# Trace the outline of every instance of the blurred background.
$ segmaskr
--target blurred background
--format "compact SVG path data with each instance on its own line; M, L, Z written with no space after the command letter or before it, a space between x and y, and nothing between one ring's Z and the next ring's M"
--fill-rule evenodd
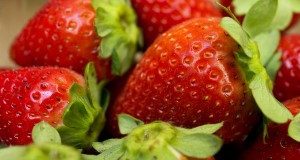
M47 0L0 0L0 67L9 67L14 66L13 62L10 60L8 52L10 44L11 44L17 34L19 33L26 23L39 9Z

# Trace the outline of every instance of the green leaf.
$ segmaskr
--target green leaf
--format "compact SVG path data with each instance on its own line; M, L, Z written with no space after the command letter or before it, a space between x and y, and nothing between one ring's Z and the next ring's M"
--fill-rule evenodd
M221 26L241 45L242 51L237 52L235 55L239 64L240 68L243 70L247 83L258 106L265 116L274 122L279 123L285 123L289 119L293 117L291 113L273 96L272 91L273 85L271 80L265 69L261 63L260 57L260 53L256 42L248 37L240 36L244 38L234 38L238 36L235 32L236 28L238 28L238 23L230 18L223 18L221 22ZM243 32L243 29L239 29L241 30L237 32ZM242 40L246 38L249 40ZM251 54L251 57L247 56Z
M126 134L130 133L133 129L139 126L144 124L143 122L127 114L120 114L118 115L118 119L119 129L121 134Z
M89 124L88 128L82 128L66 126L62 126L58 128L58 130L61 136L63 142L66 144L73 146L77 148L90 148L93 142L97 141L100 131L102 131L103 128L105 123L105 118L104 114L106 114L101 112L99 114L94 120L91 124Z
M266 65L266 64L274 54L274 53L276 50L280 40L280 32L277 30L273 30L271 31L267 31L260 34L255 37L254 40L256 41L259 48L260 53L260 57L262 65Z
M2 148L0 150L0 159L3 160L21 160L22 156L26 153L26 147L22 146L16 146L12 147Z
M123 150L121 145L116 145L114 146L113 146L110 148L106 150L97 156L95 160L117 160L121 159L121 158L124 154L124 150Z
M294 118L290 123L288 129L288 135L295 140L295 141L300 142L300 114L297 114Z
M291 21L292 20L293 14L291 7L287 0L278 0L278 7L274 18L272 22L272 23L269 28L272 29L276 29L283 30L287 28Z
M276 13L278 2L278 0L260 0L254 4L246 15L242 25L244 30L252 37L254 37L259 34L263 32L269 28L272 23Z
M277 100L274 97L271 90L268 87L271 82L266 72L261 72L260 74L256 75L250 84L249 88L251 89L255 100L257 103L260 109L266 117L274 122L279 123L284 123L293 118L292 114Z
M101 104L105 104L107 108L109 95L105 92L102 96L106 81L102 81L98 84L94 67L93 63L89 63L86 67L85 72L85 76L86 86L84 87L74 83L70 89L70 94L71 100L64 112L63 117L63 122L65 126L58 127L57 129L61 136L62 142L63 144L67 144L79 148L87 148L91 147L92 142L96 141L105 124L105 110L106 108L102 108Z
M187 135L192 134L201 133L212 134L219 130L223 125L223 122L215 124L208 124L204 125L189 129L176 127L176 128L182 132Z
M32 144L25 146L16 146L0 149L0 159L3 160L80 160L83 158L82 157L79 151L78 151L74 148L55 143L43 143L39 144Z
M281 52L278 52L274 54L269 61L265 66L268 73L268 74L273 82L275 81L276 75L281 66L281 54L282 56Z
M132 159L137 160L155 160L153 159L162 160L178 160L179 158L180 153L173 148L173 147L169 145L166 145L161 148L156 147L148 148L146 149L148 150L142 149L140 151L136 153L132 152L124 152L126 153L122 156L122 160ZM142 145L141 147L143 147Z
M233 0L232 3L235 9L235 13L238 15L245 15L250 9L258 0Z
M187 156L197 158L208 158L214 156L220 149L222 145L222 140L216 136L214 135L207 134L203 134L199 133L200 134L194 134L183 136L180 137L175 139L171 144L175 149Z
M81 160L98 160L96 155L82 154L83 159Z
M76 102L72 102L66 110L63 119L64 117L64 121L63 121L65 125L72 128L83 129L89 129L91 123L93 123L93 117L92 113L87 110L85 105L82 103L78 102L74 101Z
M104 39L103 39L100 45L100 50L99 54L101 58L107 58L111 57L116 48L115 47L120 45L121 42L125 40L121 39L119 38L121 37L108 37ZM116 45L111 45L111 44L115 44Z
M205 125L201 128L191 129L191 131L186 130L172 126L171 124L160 121L156 121L146 124L141 125L142 122L124 114L119 115L119 119L124 119L125 123L129 123L130 128L134 127L135 129L130 132L127 136L121 139L112 139L101 142L97 142L93 143L93 147L101 153L94 160L115 160L119 159L123 160L128 159L136 160L134 159L150 160L157 159L176 160L180 157L194 157L198 158L205 157L210 157L217 153L222 144L222 140L214 135L203 133L196 133L199 132L205 132L209 133L214 132L221 127L222 123Z
M131 48L125 40L120 43L118 48L116 48L112 55L112 71L115 75L119 75L119 72L124 73L131 67L131 64L127 62L133 61L134 57L134 54L128 54L125 52L136 52L133 50L131 50Z
M62 126L57 129L59 132L60 133L63 144L69 145L75 147L79 149L88 148L90 148L91 142L92 141L89 141L88 137L85 137L89 134L88 133L85 129L80 129L72 128L64 126Z
M123 143L123 139L110 139L106 140L102 142L95 142L92 144L93 148L99 152L102 152L109 149L110 148L117 145L121 145Z
M57 130L53 127L47 123L43 121L41 122L36 124L33 129L32 134L33 142L37 144L40 143L48 143L46 142L56 143L60 144L61 143L61 139L59 134Z
M22 159L27 160L80 160L83 158L82 157L79 151L74 148L67 146L59 144L53 143L46 143L44 144L34 144L27 147L26 148L26 152L22 157L20 160Z
M95 64L91 62L87 64L85 68L85 74L84 72L85 81L87 85L88 92L87 93L89 98L93 105L91 106L95 108L100 108L100 93L102 92L98 92L102 89L99 89L99 87L97 83L98 79L97 78L97 74L94 65ZM102 83L106 84L106 80L99 82Z
M137 49L139 42L141 38L141 32L137 25L137 18L135 12L131 6L130 1L126 0L93 0L92 3L96 11L95 26L96 30L98 34L102 39L100 45L99 56L103 58L107 58L112 57L112 73L116 75L122 75L129 69L133 62L133 58Z
M251 40L247 34L240 25L236 21L231 18L227 17L223 17L221 21L221 25L230 35L243 49L245 53L248 57L252 57L253 52L251 51L251 47L253 44L252 40Z
M284 0L289 2L291 7L294 12L299 13L300 13L300 1L298 0Z

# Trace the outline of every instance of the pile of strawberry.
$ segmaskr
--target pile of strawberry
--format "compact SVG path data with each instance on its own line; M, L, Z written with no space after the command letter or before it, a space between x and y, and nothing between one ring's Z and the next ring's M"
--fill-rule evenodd
M0 159L13 160L114 160L122 159L139 160L157 159L162 160L197 159L213 160L232 159L278 159L293 160L298 159L300 146L300 33L292 33L288 31L296 25L300 16L300 2L293 0L224 0L217 4L209 0L85 0L49 0L27 24L11 45L10 53L11 59L20 67L0 69L0 139L3 146L0 150Z

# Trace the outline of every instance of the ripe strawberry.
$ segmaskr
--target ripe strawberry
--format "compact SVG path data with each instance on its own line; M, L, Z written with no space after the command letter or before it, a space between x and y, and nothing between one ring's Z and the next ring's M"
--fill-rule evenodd
M103 23L107 24L107 19L101 17L101 14L106 14L106 18L110 18L110 23L115 22L111 25L116 30L119 24L119 19L114 21L114 19L104 11L101 12L101 7L108 7L109 3L115 3L110 8L119 9L120 16L126 13L123 17L134 16L128 5L126 9L124 0L112 0L118 2L93 1L93 6L91 0L51 0L31 19L13 43L10 50L11 57L18 65L25 66L47 66L47 65L64 67L72 69L79 73L83 73L85 65L89 62L94 62L98 75L99 79L112 79L111 69L115 75L124 73L120 69L109 65L118 65L124 66L123 61L127 61L126 64L130 62L133 53L135 49L134 43L122 30L111 32L106 31L112 28L100 26ZM122 23L125 30L131 33L132 37L135 38L137 28L133 25L135 18L133 17L130 20L124 19ZM119 55L114 56L112 64L111 60L108 55L114 53L119 54L119 46L123 47L122 50L123 58ZM102 45L101 49L98 49L100 43L110 41L118 38L123 40L122 44L116 40L107 44ZM128 52L124 47L124 43L128 43L126 47L130 48ZM100 58L97 54L106 54L106 56ZM98 25L96 33L94 24ZM129 69L126 65L122 70ZM107 32L104 36L101 32ZM96 12L95 8L100 10ZM96 20L98 16L100 19ZM129 27L131 29L125 29ZM130 55L124 55L128 53Z
M263 133L261 133L247 149L243 152L241 158L239 159L248 160L270 160L268 159L277 160L292 160L299 159L300 155L299 148L300 150L300 143L294 140L290 137L289 137L287 132L288 130L289 121L288 123L279 125L274 123L270 123L267 128L268 133L266 137L265 138L265 143L263 140ZM293 115L297 115L300 111L300 97L296 97L296 98L291 99L284 102L284 105L290 110Z
M167 1L155 0L151 1L137 0L131 0L133 8L134 8L138 16L138 25L143 29L144 43L146 48L151 45L156 38L161 34L173 26L182 22L189 19L199 17L221 17L221 11L214 5L212 1L208 0L183 0Z
M65 68L49 67L40 67L22 68L0 72L0 82L1 86L0 103L0 139L2 143L9 145L24 145L32 142L31 132L34 125L41 121L47 122L56 128L61 134L63 142L78 147L88 147L91 141L96 139L101 129L104 118L102 108L94 102L99 102L99 98L95 99L94 96L99 96L99 93L89 88L96 86L92 86L96 78L94 71L89 64L86 70L86 82L84 77L73 71ZM74 136L74 131L78 132Z
M281 101L285 101L285 100L299 96L300 96L300 91L299 93L300 87L299 83L300 77L300 69L299 65L300 63L299 59L300 53L300 35L292 34L288 35L282 35L278 50L282 52L281 61L282 64L276 75L275 81L274 84L274 93L275 97Z
M239 46L224 30L220 25L220 19L216 18L198 18L184 23L173 28L166 32L151 45L146 52L129 78L125 87L114 105L110 110L108 127L110 127L111 132L116 136L118 132L116 120L116 115L122 113L127 113L147 123L156 120L166 121L177 126L189 128L209 123L216 123L224 121L224 126L216 133L227 143L233 141L242 141L252 129L259 121L261 116L260 112L245 81L245 77L235 58L234 53L239 50Z

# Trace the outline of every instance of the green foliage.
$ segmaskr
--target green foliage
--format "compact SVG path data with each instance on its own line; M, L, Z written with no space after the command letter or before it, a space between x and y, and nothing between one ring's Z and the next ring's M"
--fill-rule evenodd
M97 142L93 143L93 147L100 153L95 159L100 160L127 160L125 159L137 160L141 159L146 160L158 159L177 160L181 156L185 156L197 158L208 158L214 156L220 149L222 145L222 139L212 134L223 126L223 123L205 125L190 129L175 127L165 122L157 121L147 124L145 124L141 121L128 115L119 115L119 125L121 129L124 124L126 131L130 131L127 136L121 139L110 139L103 142Z

